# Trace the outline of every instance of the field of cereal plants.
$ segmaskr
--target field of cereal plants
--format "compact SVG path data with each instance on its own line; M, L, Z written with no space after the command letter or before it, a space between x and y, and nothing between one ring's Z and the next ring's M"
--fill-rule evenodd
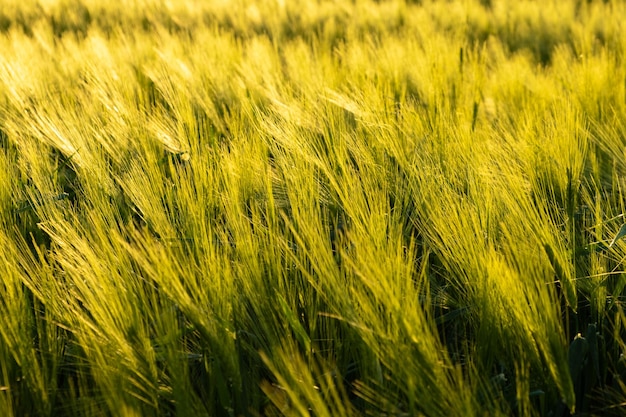
M0 15L0 410L2 416L553 416L624 415L626 411L626 238L626 4L618 0L452 0L448 1L296 0L174 1L158 0L3 0Z

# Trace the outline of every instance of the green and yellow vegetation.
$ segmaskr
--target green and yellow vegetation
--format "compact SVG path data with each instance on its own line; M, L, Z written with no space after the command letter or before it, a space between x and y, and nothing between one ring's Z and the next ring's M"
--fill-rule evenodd
M190 0L3 0L0 14L0 414L4 416L501 416L625 415L626 410L626 239L626 194L626 3L619 0L462 0L440 1L304 0L212 1Z

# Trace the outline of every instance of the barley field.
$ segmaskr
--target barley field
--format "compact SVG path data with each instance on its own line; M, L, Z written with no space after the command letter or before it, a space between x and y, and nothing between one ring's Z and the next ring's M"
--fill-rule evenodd
M257 0L1 0L0 13L0 416L433 416L624 416L626 410L626 143L626 4L620 0Z

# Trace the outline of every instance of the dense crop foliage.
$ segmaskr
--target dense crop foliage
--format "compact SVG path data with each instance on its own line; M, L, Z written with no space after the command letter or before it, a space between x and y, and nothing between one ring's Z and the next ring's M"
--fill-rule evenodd
M626 3L616 0L294 1L4 0L0 11L0 414L4 416L325 416L624 415L626 405L626 316L623 305L626 282L626 218Z

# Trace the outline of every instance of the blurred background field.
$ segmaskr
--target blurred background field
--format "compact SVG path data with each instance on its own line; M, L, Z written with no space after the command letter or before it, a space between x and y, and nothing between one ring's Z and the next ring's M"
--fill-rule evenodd
M616 0L289 1L3 0L0 9L0 410L2 416L550 416L625 415L626 409L625 219L626 131L626 3Z

